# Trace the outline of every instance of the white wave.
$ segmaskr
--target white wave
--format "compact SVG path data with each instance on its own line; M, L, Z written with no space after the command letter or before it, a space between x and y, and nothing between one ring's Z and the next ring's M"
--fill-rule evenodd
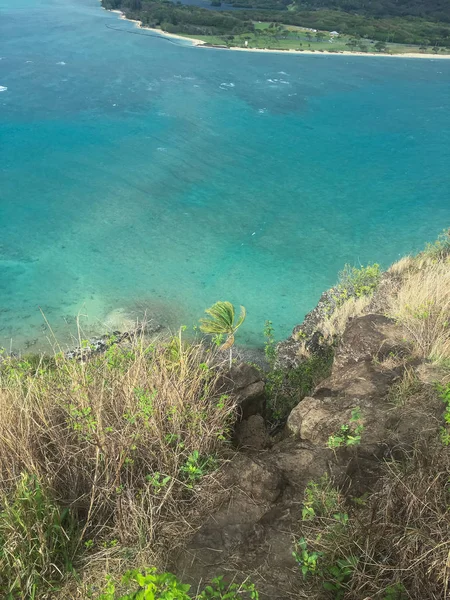
M279 71L278 74L285 75L287 75L287 73L283 71Z
M220 84L220 88L224 89L229 88L234 88L235 86L235 84L231 82L229 83L228 83L225 82Z
M174 78L185 80L193 80L196 78L191 76L174 75Z
M66 62L62 61L60 61L55 64L59 65L64 66L66 65Z
M26 62L26 64L30 64L34 62L35 61L28 60L24 62Z
M167 148L165 147L157 147L157 151L163 152L167 152Z
M284 84L290 85L290 82L285 80L280 79L279 82L279 83Z
M9 89L5 86L0 86L0 92L4 92L8 90Z
M267 108L260 108L259 110L258 108L258 113L263 114L267 112Z

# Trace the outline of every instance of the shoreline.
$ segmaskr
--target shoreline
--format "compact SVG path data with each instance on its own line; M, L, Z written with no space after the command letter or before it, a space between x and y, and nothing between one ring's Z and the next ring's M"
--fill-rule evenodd
M253 48L233 47L235 46L225 47L212 45L203 40L187 37L180 34L170 33L159 29L143 26L141 21L133 19L128 19L122 11L118 10L109 10L121 16L119 19L134 23L137 28L159 34L162 37L179 39L186 42L190 42L189 46L209 49L238 51L245 52L268 53L275 53L280 54L317 56L324 55L328 56L365 57L376 57L426 59L430 60L439 59L450 60L450 54L439 54L433 55L422 53L409 53L397 54L366 52L339 51L333 52L326 50L308 50Z

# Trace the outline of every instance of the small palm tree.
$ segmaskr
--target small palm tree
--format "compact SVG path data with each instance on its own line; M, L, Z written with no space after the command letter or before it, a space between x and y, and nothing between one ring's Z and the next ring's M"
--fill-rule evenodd
M209 318L200 319L200 330L204 333L212 335L227 335L226 341L221 345L221 350L230 349L230 368L232 360L232 347L235 339L234 334L244 321L246 317L246 310L242 305L239 318L235 321L235 307L229 302L219 301L204 311L209 315Z

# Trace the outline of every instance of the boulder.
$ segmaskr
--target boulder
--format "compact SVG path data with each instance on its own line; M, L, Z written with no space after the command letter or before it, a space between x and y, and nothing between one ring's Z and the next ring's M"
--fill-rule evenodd
M271 439L267 431L264 419L261 415L257 414L256 415L252 415L247 419L240 422L236 427L235 436L238 447L242 448L258 450L264 449L270 445Z
M336 352L333 372L340 371L349 365L365 361L382 360L393 354L399 356L409 353L408 347L403 340L401 332L393 320L379 314L370 314L352 319L348 324Z
M253 415L259 414L264 416L266 409L266 398L264 393L265 385L261 372L253 366L246 363L240 363L232 366L224 382L225 389L234 394L238 403L240 410L240 417L244 420Z

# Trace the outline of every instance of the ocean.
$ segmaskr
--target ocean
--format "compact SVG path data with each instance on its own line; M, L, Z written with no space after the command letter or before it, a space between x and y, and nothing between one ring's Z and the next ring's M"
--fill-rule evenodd
M377 262L385 267L405 253L416 251L450 225L450 60L249 53L197 48L185 42L140 31L114 14L104 11L97 0L0 0L0 345L8 349L42 350L55 340L70 345L78 323L86 336L121 327L144 313L157 325L192 327L213 302L224 299L247 307L248 317L237 336L237 343L252 346L262 345L264 320L272 320L278 338L286 337L316 303L322 291L334 283L342 266Z

